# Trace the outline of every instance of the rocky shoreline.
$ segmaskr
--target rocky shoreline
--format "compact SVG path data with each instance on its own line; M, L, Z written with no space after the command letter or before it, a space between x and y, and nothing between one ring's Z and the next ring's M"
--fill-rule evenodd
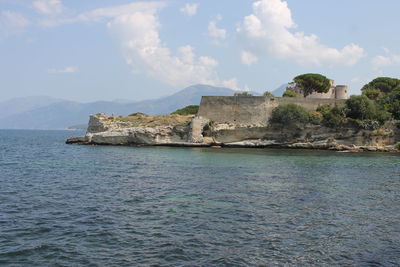
M217 124L203 118L190 116L186 118L174 117L174 119L184 123L177 125L161 125L153 126L139 125L134 119L130 122L122 121L115 117L98 114L90 117L88 129L85 136L68 138L66 144L93 145L147 146L211 147L234 147L257 148L314 149L359 152L363 151L380 152L399 152L398 142L400 134L398 128L393 125L386 125L374 131L350 128L340 129L332 129L317 125L308 125L296 128L274 127L266 125L249 125ZM158 119L154 117L150 121Z

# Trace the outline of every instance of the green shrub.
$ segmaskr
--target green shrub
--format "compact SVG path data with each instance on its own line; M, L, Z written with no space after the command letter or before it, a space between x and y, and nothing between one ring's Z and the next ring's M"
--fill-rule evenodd
M327 105L322 105L320 106L315 110L320 113L324 116L325 116L329 113L331 112L332 108L331 106Z
M397 101L392 104L391 104L390 108L389 112L390 111L394 118L394 119L399 120L400 120L400 100Z
M337 106L333 107L333 108L327 105L324 105L317 108L317 112L321 113L323 118L322 120L322 124L328 127L333 128L338 128L344 126L344 125L347 121L346 117L346 113L347 111L346 106L342 105Z
M268 97L275 97L271 92L267 91L266 90L263 94L263 96Z
M352 96L346 101L346 105L349 110L348 110L347 114L350 118L362 120L368 119L372 119L374 115L374 113L375 107L373 102L367 97L363 95L359 96Z
M380 124L380 122L376 120L357 120L357 121L359 128L361 128L367 130L375 130L379 128Z
M317 125L320 125L323 120L323 115L319 112L310 112L309 115L309 119L310 123Z
M248 92L237 92L233 95L236 96L252 96L252 94Z
M331 111L332 113L339 116L344 118L347 117L348 109L346 105L337 105L335 106L331 109Z
M143 115L147 115L145 113L137 112L135 113L130 114L127 116L132 116Z
M288 90L284 92L282 96L285 97L297 97L298 95L298 94L292 91Z
M359 96L352 96L346 101L347 111L347 116L354 119L363 120L373 120L377 121L382 124L391 118L391 114L387 112L384 108L377 105L374 101L370 100L367 96L363 95Z
M198 105L190 105L180 109L179 109L174 112L170 114L174 115L196 115L198 113L199 107Z
M391 113L396 120L400 120L400 86L394 89L380 100L379 102L381 106L381 109L384 109Z
M279 124L292 125L298 123L307 123L311 120L309 114L306 109L300 106L291 103L289 104L284 104L277 107L273 110L271 115L270 122L271 123L275 124Z
M395 146L397 150L400 150L400 143L397 143Z
M374 120L377 120L380 124L384 124L387 121L391 120L392 116L392 114L383 109L381 109L377 108L375 112Z
M326 126L332 128L338 128L343 127L346 122L347 122L346 118L332 112L331 112L324 116L323 123Z

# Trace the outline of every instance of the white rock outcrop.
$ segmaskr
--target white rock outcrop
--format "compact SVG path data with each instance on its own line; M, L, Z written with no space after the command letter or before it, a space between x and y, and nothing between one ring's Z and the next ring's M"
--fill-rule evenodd
M251 125L239 125L223 123L218 124L202 117L194 117L189 124L160 126L143 126L131 127L135 123L118 120L112 117L101 114L90 116L89 126L86 135L82 137L71 137L65 143L72 144L121 145L157 145L180 146L215 146L238 147L274 147L304 149L354 150L365 151L398 151L398 146L394 145L400 137L398 128L389 125L374 131L363 130L350 128L332 129L317 125L305 125L299 128L293 129L287 127L279 128Z

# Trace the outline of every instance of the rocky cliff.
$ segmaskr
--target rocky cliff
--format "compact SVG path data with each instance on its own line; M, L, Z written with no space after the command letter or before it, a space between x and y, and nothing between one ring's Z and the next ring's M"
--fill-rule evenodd
M337 129L328 128L320 125L299 125L288 127L276 125L256 124L217 123L201 117L173 115L153 116L138 114L127 117L113 117L100 114L90 116L88 131L84 137L72 137L67 140L68 144L122 145L154 145L177 146L214 146L237 147L271 147L343 150L383 151L398 151L398 143L400 139L400 130L394 123L388 123L375 130L362 130L355 127L349 127Z

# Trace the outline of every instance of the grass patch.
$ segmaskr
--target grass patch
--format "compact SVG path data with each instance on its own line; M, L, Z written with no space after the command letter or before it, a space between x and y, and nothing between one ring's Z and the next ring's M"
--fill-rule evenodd
M189 123L193 117L193 115L180 115L174 114L154 116L141 113L137 113L127 116L123 116L114 118L118 121L127 123L126 127L139 127L143 126L148 127L164 126L177 125L184 125Z

